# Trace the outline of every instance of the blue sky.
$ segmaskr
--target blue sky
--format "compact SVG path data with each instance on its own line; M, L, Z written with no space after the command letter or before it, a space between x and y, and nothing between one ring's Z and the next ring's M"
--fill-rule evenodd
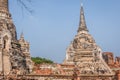
M80 8L81 0L32 0L32 3L28 6L34 11L32 15L27 12L26 11L21 9L19 4L16 1L12 2L14 0L10 0L10 11L12 15L13 21L16 26L18 37L18 39L20 35L22 31L23 32L26 40L30 42L30 46L31 56L38 56L48 58L54 61L55 62L61 63L64 59L65 57L65 53L66 49L77 33L78 26L79 24ZM97 44L102 48L103 52L113 52L116 56L120 56L120 4L120 0L83 0L83 3L86 21L89 32L94 38Z

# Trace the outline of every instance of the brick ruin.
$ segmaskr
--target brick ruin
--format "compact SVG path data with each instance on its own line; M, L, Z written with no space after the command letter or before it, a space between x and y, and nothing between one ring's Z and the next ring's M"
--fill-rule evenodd
M92 36L90 35L86 25L83 8L81 5L80 20L80 22L77 35L75 37L68 47L66 51L66 57L63 63L61 64L44 64L36 65L33 70L33 74L39 74L39 78L37 78L35 79L42 80L120 80L120 57L114 57L113 53L109 52L102 52L101 48L98 46Z
M37 74L41 75L41 79L39 76L39 80L120 80L120 57L115 57L115 60L113 53L109 52L102 52L101 48L98 46L92 36L90 35L86 25L83 8L81 5L80 20L80 21L77 35L75 37L68 47L66 51L66 57L63 63L61 64L41 64L34 67L34 69L33 74ZM47 75L43 77L42 77L43 75ZM49 76L50 74L50 78Z
M36 79L41 80L45 80L46 78L46 80L50 78L53 80L75 80L75 78L77 78L76 80L78 79L79 80L120 80L120 63L117 63L116 65L116 60L113 58L115 57L110 55L113 55L113 53L109 52L105 52L101 54L104 56L110 57L111 56L111 58L109 58L112 62L109 62L109 64L108 64L108 60L105 60L105 61L112 71L113 71L114 75L110 76L112 77L112 79L106 78L110 75L98 76L100 75L88 76L90 75L85 76L77 75L80 74L78 68L74 66L76 65L72 64L56 64L58 63L51 64L47 64L43 63L45 64L35 65L33 71L32 75L33 74L39 74L40 77ZM103 57L103 59L109 59L107 58L106 58ZM50 76L51 74L51 78ZM118 57L117 58L118 60Z
M93 38L89 33L89 30L87 29L87 25L86 25L84 13L83 6L81 6L80 16L80 20L79 27L77 33L77 34L73 40L70 44L70 45L67 50L66 55L66 57L63 64L71 64L75 65L75 66L78 71L77 77L78 76L82 76L79 78L83 79L89 77L91 77L87 79L89 80L93 79L95 80L97 79L96 76L100 76L101 79L112 80L113 78L114 73L113 72L110 68L105 62L102 56L102 51L100 47L98 46Z
M32 63L29 50L29 44L28 42L24 40L24 37L22 33L20 39L17 39L17 35L15 25L14 25L12 20L11 15L9 12L8 5L8 0L0 0L0 74L3 75L9 75L10 73L14 73L16 70L20 74L30 73L32 69Z
M29 48L29 44L24 38L23 32L21 35L19 40L18 38L17 40L17 35L15 25L14 25L12 20L11 15L9 12L8 4L8 0L0 0L0 80L120 80L120 57L114 57L113 53L109 52L106 52L102 53L102 51L100 47L98 46L93 38L89 33L89 30L87 29L87 25L86 25L84 13L83 6L81 6L80 19L79 27L77 33L77 34L73 40L68 47L66 51L66 56L64 62L60 64L55 63L53 64L37 64L39 65L33 64L33 62L31 60Z

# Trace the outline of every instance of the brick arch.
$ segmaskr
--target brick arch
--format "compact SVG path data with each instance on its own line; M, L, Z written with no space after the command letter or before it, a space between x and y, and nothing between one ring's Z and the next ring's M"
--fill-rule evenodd
M3 49L6 49L7 48L7 44L8 40L9 39L7 35L6 34L3 38Z
M4 49L9 52L9 51L11 47L11 38L12 38L9 31L3 31L1 35L2 45L2 49Z

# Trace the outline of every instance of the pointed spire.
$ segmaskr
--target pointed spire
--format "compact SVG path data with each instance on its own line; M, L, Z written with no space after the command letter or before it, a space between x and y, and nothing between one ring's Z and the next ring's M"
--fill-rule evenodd
M78 32L85 30L83 31L88 31L86 24L85 19L84 13L83 4L81 4L80 17L79 27Z
M20 41L25 41L24 38L24 36L23 31L20 36Z
M24 36L23 31L20 36L20 38L24 38Z

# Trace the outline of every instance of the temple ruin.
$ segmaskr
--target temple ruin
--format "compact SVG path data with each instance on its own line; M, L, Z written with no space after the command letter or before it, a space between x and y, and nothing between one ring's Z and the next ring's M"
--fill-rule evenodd
M0 0L0 74L3 75L8 75L13 72L15 71L13 70L17 70L19 73L20 74L30 73L32 68L32 63L29 50L29 44L28 42L24 40L24 37L22 33L20 39L17 39L17 35L15 25L14 25L12 20L11 15L9 12L8 4L8 0Z
M43 63L45 64L40 64L36 65L32 62L29 49L29 42L27 42L24 38L23 32L21 35L19 40L18 38L17 40L17 34L15 25L13 23L12 18L10 12L9 14L8 0L0 0L0 80L120 80L120 57L114 57L113 53L109 52L102 52L101 48L97 45L94 39L89 33L89 31L86 24L85 19L84 11L83 6L81 6L80 15L80 21L78 30L73 40L70 44L66 51L66 56L63 63L59 64L55 63L53 64L49 64Z

